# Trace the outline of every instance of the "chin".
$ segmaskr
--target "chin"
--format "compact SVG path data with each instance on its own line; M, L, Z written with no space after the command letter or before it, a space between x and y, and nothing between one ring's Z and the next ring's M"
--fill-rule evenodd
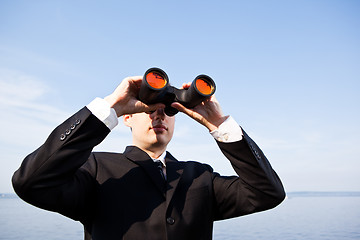
M160 137L162 136L157 136L156 140L157 144L162 145L167 145L168 144L170 140L168 138Z

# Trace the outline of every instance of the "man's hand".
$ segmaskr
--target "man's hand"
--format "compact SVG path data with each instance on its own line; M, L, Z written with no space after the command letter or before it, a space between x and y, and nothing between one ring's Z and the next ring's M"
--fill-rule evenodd
M188 109L181 104L177 102L172 103L171 106L184 113L203 125L211 131L216 129L229 117L224 115L221 109L219 102L216 100L215 95L212 95L211 98L204 101L192 109ZM182 87L184 89L188 89L192 83L185 83Z
M165 108L164 104L160 103L151 105L146 104L137 99L141 84L142 80L142 76L134 76L132 77L128 77L123 80L113 93L108 96L104 98L110 105L111 107L115 109L117 116L119 117L126 114L130 114L142 112L153 111L159 108Z

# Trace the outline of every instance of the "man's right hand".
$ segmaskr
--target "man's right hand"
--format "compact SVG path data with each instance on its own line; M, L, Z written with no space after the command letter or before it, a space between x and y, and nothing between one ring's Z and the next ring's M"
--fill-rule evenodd
M139 92L142 80L142 76L135 76L131 77L128 77L124 79L116 89L115 89L113 93L104 98L108 102L112 108L114 108L118 117L126 114L130 114L144 112L148 112L153 111L159 108L163 108L166 106L161 103L149 105L146 104L137 99Z

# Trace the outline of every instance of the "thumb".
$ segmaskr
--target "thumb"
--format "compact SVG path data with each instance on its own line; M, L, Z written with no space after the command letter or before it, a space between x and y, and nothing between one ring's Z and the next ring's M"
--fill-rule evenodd
M200 115L193 110L187 108L181 104L177 102L173 102L171 105L171 107L172 107L187 115L192 118L198 121L199 117L197 116Z
M186 113L186 112L188 109L181 104L177 102L173 102L171 105L171 107L172 107L180 111L181 112Z

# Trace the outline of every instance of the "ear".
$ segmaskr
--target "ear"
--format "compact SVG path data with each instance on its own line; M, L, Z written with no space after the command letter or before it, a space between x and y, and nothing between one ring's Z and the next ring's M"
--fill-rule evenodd
M131 123L132 115L130 114L125 114L127 115L123 115L123 121L126 126L131 128Z

